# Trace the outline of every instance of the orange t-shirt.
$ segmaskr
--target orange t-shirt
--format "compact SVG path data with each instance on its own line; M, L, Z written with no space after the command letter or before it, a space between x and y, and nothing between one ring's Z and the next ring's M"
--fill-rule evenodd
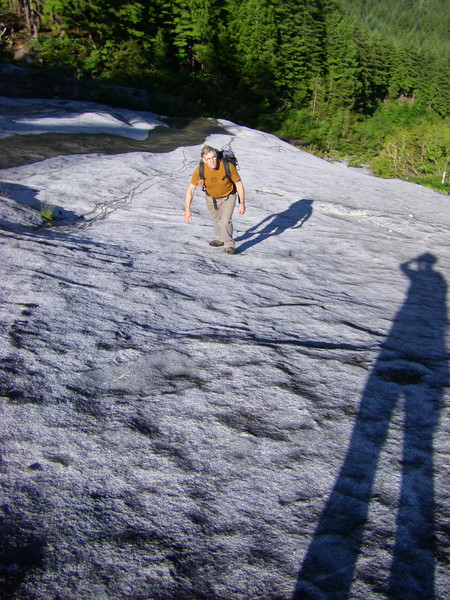
M217 170L210 170L206 164L204 170L204 178L206 190L208 195L213 198L218 198L226 196L234 192L234 186L229 180L225 173L225 169L222 161L220 159ZM234 182L240 181L240 177L235 166L231 163L229 163L231 179ZM191 179L191 184L198 185L200 179L199 166L197 166Z

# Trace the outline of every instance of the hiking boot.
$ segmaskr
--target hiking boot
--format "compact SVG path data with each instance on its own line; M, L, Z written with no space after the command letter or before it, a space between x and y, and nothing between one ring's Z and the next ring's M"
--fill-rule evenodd
M209 243L210 246L219 247L224 245L224 242L215 239L210 242Z
M226 253L231 255L235 253L235 251L234 247L229 247L225 248L225 250Z

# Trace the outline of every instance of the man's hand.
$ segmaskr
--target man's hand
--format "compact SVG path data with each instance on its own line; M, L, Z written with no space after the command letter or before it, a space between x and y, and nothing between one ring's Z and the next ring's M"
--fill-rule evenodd
M241 202L238 206L238 214L240 215L244 215L246 211L245 203Z
M184 215L184 219L186 224L188 224L191 222L192 218L192 213L190 209L186 209Z

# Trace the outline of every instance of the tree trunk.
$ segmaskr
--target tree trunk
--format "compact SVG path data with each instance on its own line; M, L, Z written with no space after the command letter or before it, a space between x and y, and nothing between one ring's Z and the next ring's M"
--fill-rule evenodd
M29 32L31 34L36 38L38 34L39 30L39 16L35 10L33 4L32 0L22 0L23 9L23 13L25 18L26 25Z

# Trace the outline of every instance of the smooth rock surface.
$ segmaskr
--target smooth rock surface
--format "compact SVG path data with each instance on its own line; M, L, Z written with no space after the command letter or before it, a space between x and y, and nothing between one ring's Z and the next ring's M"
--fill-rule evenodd
M11 160L0 172L1 339L0 422L0 598L19 600L254 600L353 599L446 600L449 587L449 404L447 282L450 264L448 196L410 183L377 179L360 170L321 160L270 135L220 120L197 123L194 139L154 150L125 147L119 154L103 148L82 150L83 136L103 134L102 127L117 128L116 142L134 144L133 123L148 123L146 143L160 120L150 113L124 116L103 105L3 99L0 131ZM209 246L212 229L201 192L196 193L192 225L183 224L183 196L205 141L219 148L231 141L247 191L247 214L234 217L237 255ZM50 132L63 148L77 135L78 153L57 153L58 144L44 142ZM53 226L44 226L42 207L52 207ZM41 145L37 161L32 156L34 140ZM78 130L66 131L69 113Z

